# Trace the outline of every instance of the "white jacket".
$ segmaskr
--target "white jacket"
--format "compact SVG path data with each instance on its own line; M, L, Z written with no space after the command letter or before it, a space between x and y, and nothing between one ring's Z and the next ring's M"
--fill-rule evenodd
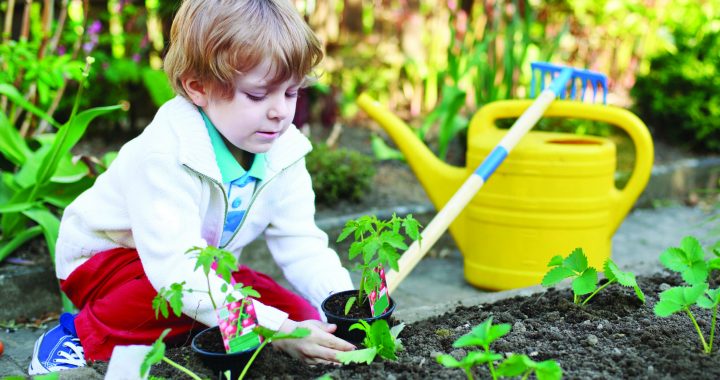
M94 185L82 194L64 210L56 250L56 270L58 278L63 279L95 253L118 247L136 248L148 279L156 290L186 280L186 288L208 289L202 269L194 271L195 261L186 251L195 246L219 245L228 205L209 136L200 113L193 104L181 97L176 97L162 106L151 123L142 134L124 145L107 171L98 177ZM353 288L348 272L341 265L336 253L328 247L328 237L314 223L314 195L309 174L305 166L304 157L311 149L311 143L292 125L273 145L266 155L266 179L257 184L256 192L238 232L224 248L240 256L242 249L263 233L272 256L295 289L317 307L331 291L341 291ZM217 325L217 318L207 295L200 292L185 294L183 312L208 326ZM257 322L268 328L277 329L288 316L276 309L259 305ZM214 295L220 295L221 278L210 275Z

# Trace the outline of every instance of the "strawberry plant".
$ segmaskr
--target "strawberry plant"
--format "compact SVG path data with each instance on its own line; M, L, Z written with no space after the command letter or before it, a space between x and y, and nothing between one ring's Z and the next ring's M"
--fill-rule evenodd
M352 260L361 255L362 261L355 266L354 270L361 272L360 284L357 297L350 298L345 308L346 315L353 303L357 301L359 305L366 304L367 296L381 284L381 277L376 269L380 267L389 267L394 270L398 270L398 260L400 256L398 249L404 250L408 249L401 228L406 236L413 240L417 240L421 237L419 231L420 223L409 214L403 219L394 214L390 220L381 220L374 216L362 216L356 219L347 221L346 225L336 241L341 242L352 234L354 239L349 249L349 259Z
M670 288L660 293L658 302L654 308L655 314L661 317L667 317L678 312L684 312L690 319L699 337L704 352L708 354L712 352L714 338L717 321L718 305L720 305L720 288L711 289L709 283L710 273L714 270L720 270L720 250L714 249L715 258L707 259L702 247L696 238L687 236L682 239L680 247L671 247L664 251L660 257L661 263L670 270L679 273L684 281L688 286L679 286ZM692 305L712 310L712 318L707 341L691 309Z
M474 327L471 332L458 338L452 345L457 348L466 347L481 347L483 351L471 351L459 360L450 355L444 354L437 357L438 363L448 368L462 368L468 379L474 379L472 368L480 364L487 364L491 376L495 380L501 377L521 376L525 380L533 371L539 380L553 380L562 378L562 368L553 360L548 360L541 362L536 362L525 355L512 355L502 362L496 368L494 363L502 359L503 355L493 351L490 346L493 342L510 332L511 326L505 323L493 325L491 316L479 325Z
M607 259L603 266L604 274L607 281L602 285L598 287L598 272L595 268L588 266L588 260L581 247L576 249L565 258L559 255L553 257L548 264L548 267L552 267L546 274L542 280L542 285L547 287L552 286L568 278L573 278L572 285L574 303L584 305L592 299L595 295L608 286L614 283L633 288L638 298L644 303L645 299L644 294L638 285L634 274L630 272L623 272L618 267L611 259ZM582 299L581 296L589 294L586 298Z
M402 322L391 329L386 320L380 319L376 320L370 325L367 321L361 319L350 327L350 330L357 329L364 331L366 335L362 343L365 348L359 350L337 353L337 359L344 364L357 363L362 363L371 364L378 355L385 359L394 361L397 360L397 352L403 349L401 342L398 336L405 326Z

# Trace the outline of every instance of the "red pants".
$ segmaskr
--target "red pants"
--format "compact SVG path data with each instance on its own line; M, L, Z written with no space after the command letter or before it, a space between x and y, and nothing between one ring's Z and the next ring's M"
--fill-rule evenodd
M185 315L177 317L170 311L170 318L156 317L152 305L152 300L157 294L145 274L136 249L117 248L97 254L75 270L67 279L61 282L61 288L80 311L75 320L76 329L87 360L109 360L115 345L152 344L167 327L172 329L165 341L172 344L189 343L192 332L206 327ZM300 296L282 287L266 275L242 266L232 275L236 281L251 286L262 295L261 302L287 312L290 319L297 321L320 318L317 310Z

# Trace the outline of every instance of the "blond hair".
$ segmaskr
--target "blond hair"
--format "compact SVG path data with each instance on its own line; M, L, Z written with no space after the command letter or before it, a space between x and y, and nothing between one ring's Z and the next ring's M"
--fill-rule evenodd
M270 84L276 84L295 78L307 82L311 77L313 68L319 63L323 56L321 45L316 36L288 0L184 0L175 17L171 28L169 48L164 59L164 69L175 91L184 97L188 97L182 85L182 80L189 76L199 80L213 96L230 100L234 95L237 76L250 71L268 57L271 61L271 73Z

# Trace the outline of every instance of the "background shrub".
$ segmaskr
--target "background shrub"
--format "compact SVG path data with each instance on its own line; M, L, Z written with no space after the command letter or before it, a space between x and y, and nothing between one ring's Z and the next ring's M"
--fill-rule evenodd
M631 93L635 100L635 112L650 126L656 136L673 144L684 145L693 149L720 152L720 30L704 34L689 34L678 31L674 35L678 52L668 52L651 59L649 74L638 77L637 82Z
M313 179L313 189L315 193L317 204L330 205L341 200L356 202L360 201L364 193L368 191L375 172L373 158L356 151L343 148L332 149L322 143L314 143L314 149L306 158L306 165Z

